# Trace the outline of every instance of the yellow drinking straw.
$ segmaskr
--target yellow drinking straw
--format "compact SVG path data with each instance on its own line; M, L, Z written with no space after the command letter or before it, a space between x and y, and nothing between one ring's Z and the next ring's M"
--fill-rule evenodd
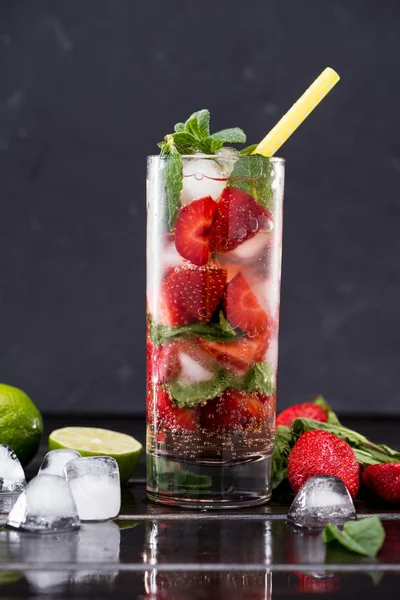
M259 154L269 157L273 156L276 152L316 107L336 84L340 78L338 74L332 69L327 67L319 76L293 106L289 110L257 146L253 152Z

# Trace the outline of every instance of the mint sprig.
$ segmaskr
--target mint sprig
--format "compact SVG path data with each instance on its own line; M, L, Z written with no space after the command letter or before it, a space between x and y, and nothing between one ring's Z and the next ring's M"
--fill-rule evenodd
M161 156L174 158L166 162L164 177L164 188L168 213L168 225L172 232L180 209L180 193L183 183L183 176L181 155L189 155L199 153L214 154L226 144L246 143L246 134L239 128L234 128L222 130L210 135L210 113L206 108L192 114L186 121L177 123L174 128L174 133L166 135L163 141L158 143Z
M321 535L323 540L326 544L338 544L350 551L364 556L375 557L382 546L385 538L385 532L380 519L377 515L368 518L364 518L357 521L349 521L344 524L343 531L333 524L328 524L324 529Z
M275 388L275 374L271 367L265 363L254 363L245 375L241 376L235 375L223 369L219 369L212 379L191 384L187 384L177 380L170 382L167 387L174 403L179 407L183 408L192 407L196 405L213 399L220 395L229 388L250 393L258 392L264 395L273 395Z
M273 208L273 191L272 187L273 169L271 161L266 157L256 154L249 156L243 155L236 162L227 183L228 186L238 188L250 195L260 204L272 212Z
M223 311L221 310L218 318L218 322L214 322L204 323L198 322L178 327L171 327L151 322L150 325L150 336L154 345L159 345L169 340L187 335L191 335L211 341L220 342L230 342L238 340L244 335L241 330L233 328L224 315Z

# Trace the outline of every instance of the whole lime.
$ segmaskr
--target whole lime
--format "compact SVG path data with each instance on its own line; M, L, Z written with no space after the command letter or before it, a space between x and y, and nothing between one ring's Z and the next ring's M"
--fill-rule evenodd
M0 384L0 444L6 444L10 446L17 455L22 465L28 464L38 451L43 430L43 421L40 412L24 391L17 388L4 384Z

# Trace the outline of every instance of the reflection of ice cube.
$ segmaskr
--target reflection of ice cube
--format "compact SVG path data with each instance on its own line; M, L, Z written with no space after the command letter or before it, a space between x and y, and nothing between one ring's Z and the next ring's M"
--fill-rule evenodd
M98 565L102 563L118 563L120 551L120 528L112 521L98 523L87 523L83 524L79 532L77 551L77 563L88 562ZM98 581L102 583L112 583L118 575L118 570L106 571L93 570L77 571L74 577L74 582L91 582Z
M59 531L79 528L79 520L76 507L68 483L60 477L53 475L40 475L31 480L17 500L8 516L7 526L18 529L35 532Z
M309 478L297 494L288 512L288 520L297 526L311 529L324 527L328 523L342 524L347 520L356 518L356 513L354 505L350 495L344 483L337 477L326 475L322 475Z
M18 458L14 451L7 445L0 445L0 493L17 493L22 491L25 486L25 474Z
M202 198L206 196L210 196L216 201L227 183L217 163L212 159L196 158L198 159L185 159L183 166L183 186L181 192L181 202L184 206L193 200Z
M61 537L59 533L48 533L43 536L38 536L30 533L13 531L8 533L10 550L13 556L18 562L31 563L39 563L43 565L51 565L51 563L57 563L65 565L76 562L76 557L78 541L78 532L72 532L64 533ZM35 592L53 592L57 587L57 591L61 591L60 587L70 582L72 574L68 570L56 571L48 569L43 571L39 570L24 571L24 575Z
M67 463L65 467L65 473L75 500L80 520L91 521L106 520L118 516L121 504L121 495L119 469L115 459L108 457L97 456L93 457L78 458Z
M52 450L46 454L43 460L38 475L46 474L51 475L56 475L64 477L64 467L66 463L70 460L81 457L80 453L74 450L64 449L60 449L56 450Z

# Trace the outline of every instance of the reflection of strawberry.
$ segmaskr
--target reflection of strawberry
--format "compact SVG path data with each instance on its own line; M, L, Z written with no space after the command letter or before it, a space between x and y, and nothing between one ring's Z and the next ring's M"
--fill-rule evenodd
M320 475L332 475L341 479L346 486L353 499L356 498L359 488L359 466L354 451L348 443L333 434L320 430L313 430L305 433L297 440L288 457L288 478L293 491L297 493L303 485L310 477Z
M260 305L259 302L242 273L238 273L228 284L225 291L224 304L225 311L228 319L233 326L241 329L250 334L259 334L265 331L270 331L272 325L267 315Z
M394 504L400 504L400 463L388 463L384 464L369 465L363 473L362 478L364 485L385 501Z
M210 230L217 207L216 203L209 195L207 197L193 201L182 208L177 219L175 227L175 242L176 248L181 256L197 266L202 266L207 264L210 258Z
M179 430L188 431L197 431L197 425L196 410L176 407L173 403L168 392L162 388L157 388L155 394L155 405L154 407L157 418L157 425L160 429L179 431Z
M256 393L252 394L235 390L228 389L219 397L206 403L200 410L200 422L202 427L211 431L235 429L265 419L270 412L268 400L270 398L266 396L260 396Z
M281 412L277 417L276 422L276 426L282 425L291 427L295 419L300 418L306 418L321 422L327 422L327 413L319 406L313 403L301 403L289 407Z
M226 187L223 191L217 203L217 208L212 226L210 238L210 247L212 251L223 252L231 251L242 243L251 238L260 230L270 230L272 227L272 214L255 201L253 197L247 194L238 188L230 187Z
M152 348L151 357L151 376L154 383L161 384L165 383L174 379L179 375L181 368L179 358L178 350L173 341L160 346L156 346Z
M226 274L224 270L212 267L183 267L173 269L167 277L161 282L159 303L160 311L160 322L165 325L172 326L184 325L195 321L208 322L220 301L226 282Z
M338 576L334 575L327 576L322 578L313 576L302 572L295 572L298 578L298 582L296 589L301 593L313 594L314 593L321 594L335 592L340 586L340 581Z
M215 342L203 339L198 340L199 344L208 352L216 358L222 365L226 369L239 375L245 374L254 361L259 361L263 360L266 351L270 340L269 335L264 334L257 337L252 338L245 336L236 341L228 342Z

